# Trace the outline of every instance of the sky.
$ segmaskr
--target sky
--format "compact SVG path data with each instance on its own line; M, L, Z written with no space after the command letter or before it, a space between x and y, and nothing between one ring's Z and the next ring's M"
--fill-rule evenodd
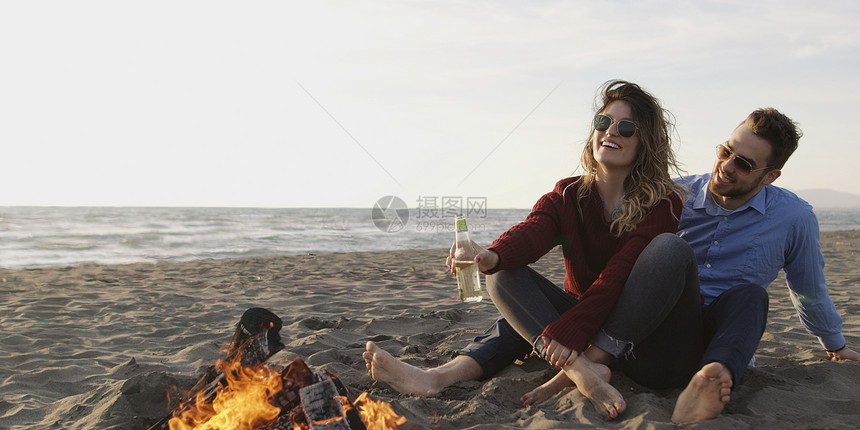
M775 184L797 190L820 188L860 194L860 138L852 125L860 120L860 2L758 1L313 1L153 1L110 1L3 1L0 10L0 205L127 206L368 207L384 196L398 196L410 207L440 202L443 197L486 199L487 208L528 208L558 180L578 173L579 157L593 117L595 93L605 81L618 78L635 82L656 96L675 117L677 154L687 174L711 171L715 146L728 138L735 126L757 107L775 107L798 122L805 135Z

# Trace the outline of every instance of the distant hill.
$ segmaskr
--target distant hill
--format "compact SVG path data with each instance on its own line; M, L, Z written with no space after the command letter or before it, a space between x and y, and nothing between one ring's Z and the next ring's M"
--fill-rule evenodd
M825 189L807 189L803 190L790 190L811 204L815 208L860 208L860 196L854 194Z

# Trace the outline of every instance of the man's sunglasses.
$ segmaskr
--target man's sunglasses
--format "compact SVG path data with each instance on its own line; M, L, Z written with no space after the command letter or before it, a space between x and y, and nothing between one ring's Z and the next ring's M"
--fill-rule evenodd
M620 136L625 137L630 137L634 135L637 129L636 125L634 122L626 120L616 121L605 115L599 114L595 116L593 124L595 130L604 132L610 128L613 123L617 123L617 131Z
M753 168L754 163L736 154L725 144L720 144L716 146L717 152L717 156L720 161L727 162L732 159L734 159L735 167L738 171L744 174L749 174L749 173L769 168L771 166L767 166L759 168Z

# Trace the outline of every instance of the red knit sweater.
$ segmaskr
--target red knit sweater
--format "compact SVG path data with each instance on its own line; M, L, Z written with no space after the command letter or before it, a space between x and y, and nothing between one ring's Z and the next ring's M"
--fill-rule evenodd
M559 181L553 190L539 199L526 219L501 235L489 248L499 254L499 264L489 273L523 266L535 262L557 245L562 244L565 268L564 290L578 299L579 303L546 327L543 334L578 352L584 351L589 341L598 331L615 305L638 256L651 240L661 233L677 231L682 208L680 198L673 193L670 200L661 200L635 230L617 238L610 231L610 223L605 220L602 200L595 185L579 207L576 202L578 184L572 185L562 194L568 185L577 181L578 176Z

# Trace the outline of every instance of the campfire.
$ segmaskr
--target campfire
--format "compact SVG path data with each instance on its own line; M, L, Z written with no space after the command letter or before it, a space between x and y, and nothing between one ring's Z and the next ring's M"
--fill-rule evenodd
M210 368L174 411L149 429L170 430L231 430L332 429L395 429L406 422L405 418L397 415L387 402L369 399L366 392L354 398L335 375L327 371L314 372L299 358L294 359L289 365L281 369L266 362L269 358L284 347L277 332L281 329L281 319L265 309L253 308L245 313L237 327L226 358Z

